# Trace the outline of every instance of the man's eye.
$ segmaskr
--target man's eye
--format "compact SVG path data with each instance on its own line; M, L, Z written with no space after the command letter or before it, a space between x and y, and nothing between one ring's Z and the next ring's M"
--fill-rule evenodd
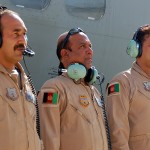
M84 45L79 46L82 48L83 48L86 46Z
M19 36L18 33L14 33L14 37L18 37Z

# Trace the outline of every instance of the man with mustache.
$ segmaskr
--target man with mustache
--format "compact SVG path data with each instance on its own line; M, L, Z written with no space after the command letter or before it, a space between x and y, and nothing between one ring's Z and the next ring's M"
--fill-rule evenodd
M27 41L26 37L27 29L23 21L16 12L11 11L6 8L1 6L0 9L0 150L42 150L41 142L37 133L36 128L36 116L35 97L32 91L26 75L19 61L22 61L24 51L27 46Z
M45 149L46 150L108 150L103 114L102 109L101 99L101 95L98 91L92 84L97 76L97 71L92 65L93 51L91 42L87 35L79 28L74 28L69 31L64 33L59 36L57 46L57 55L59 59L60 63L59 68L59 76L58 76L47 81L42 87L40 92L38 96L39 108L41 123L41 135Z

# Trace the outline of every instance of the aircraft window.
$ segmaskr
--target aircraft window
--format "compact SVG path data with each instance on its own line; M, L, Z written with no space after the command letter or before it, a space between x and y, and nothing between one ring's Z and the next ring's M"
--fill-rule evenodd
M106 0L65 0L66 9L70 15L71 14L73 16L79 17L87 19L95 20L99 19L104 15L106 6Z
M14 5L19 7L30 8L40 10L42 10L49 6L51 0L10 0Z

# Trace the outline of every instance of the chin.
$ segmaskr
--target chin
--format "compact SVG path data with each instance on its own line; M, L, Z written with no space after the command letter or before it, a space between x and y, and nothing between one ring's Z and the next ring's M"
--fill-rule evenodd
M21 61L23 59L23 55L19 55L17 58L18 61Z
M86 68L89 69L93 66L91 65L86 65Z

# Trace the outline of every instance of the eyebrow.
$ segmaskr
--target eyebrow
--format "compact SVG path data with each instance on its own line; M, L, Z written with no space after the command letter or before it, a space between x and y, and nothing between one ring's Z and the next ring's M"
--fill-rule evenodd
M87 43L91 45L93 44L91 42L83 41L78 41L78 44L82 45L83 44L87 44Z
M21 29L14 29L13 31L15 32L19 32L23 30ZM24 32L27 32L27 29L24 29Z

